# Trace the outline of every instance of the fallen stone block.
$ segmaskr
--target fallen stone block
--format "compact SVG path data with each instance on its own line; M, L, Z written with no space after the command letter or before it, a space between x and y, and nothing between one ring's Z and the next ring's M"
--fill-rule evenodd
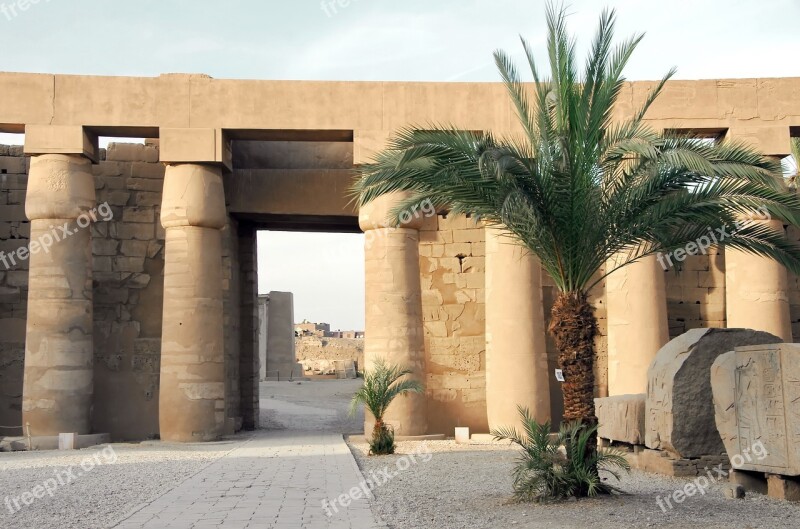
M787 476L800 476L800 409L796 406L800 398L800 344L781 344L739 347L733 351L719 357L712 367L711 376L715 409L715 423L732 464L737 470L754 471Z
M746 329L693 329L669 342L657 354L648 371L648 383L645 443L648 448L666 450L681 458L694 458L706 455L720 455L725 453L725 448L715 425L710 373L713 362L721 355L739 346L780 343L781 339L768 333Z
M599 424L598 437L605 439L637 445L644 444L645 435L645 418L646 394L631 394L600 398L595 399L595 409Z

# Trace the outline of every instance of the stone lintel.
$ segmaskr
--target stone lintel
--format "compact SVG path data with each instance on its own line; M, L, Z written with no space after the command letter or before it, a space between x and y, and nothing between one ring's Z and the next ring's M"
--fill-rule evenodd
M160 133L160 160L165 163L196 163L219 164L228 170L232 170L232 154L229 140L226 133L222 129L214 128L161 128Z
M386 148L389 139L391 135L391 131L381 130L355 130L353 140L353 161L354 165L360 165L370 163L376 155Z
M97 135L81 126L49 125L30 125L25 126L25 140L24 151L26 155L57 154L76 154L83 155L94 163L99 163L99 147Z
M791 153L789 124L785 123L780 125L756 125L752 126L740 125L734 125L728 132L726 136L730 138L748 143L754 148L768 156L785 157Z

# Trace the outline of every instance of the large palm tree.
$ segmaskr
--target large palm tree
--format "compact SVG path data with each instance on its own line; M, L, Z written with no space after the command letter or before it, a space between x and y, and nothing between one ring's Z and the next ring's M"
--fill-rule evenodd
M691 137L657 133L647 126L644 116L674 72L668 72L629 119L614 122L611 111L624 85L623 69L643 36L639 35L613 46L615 12L604 10L584 68L580 74L574 41L566 30L564 9L550 4L547 9L549 76L541 75L528 42L521 40L535 84L525 85L508 55L498 50L494 58L522 130L517 136L497 137L492 133L465 132L453 126L402 129L390 140L388 148L362 167L353 189L361 206L386 193L410 190L411 197L396 207L393 215L426 198L454 213L478 216L488 225L503 228L538 257L559 291L552 308L549 328L559 352L558 362L567 379L563 384L564 420L595 424L593 361L597 323L587 296L590 289L616 270L652 254L670 252L707 235L711 228L729 226L765 206L772 216L797 226L800 215L800 201L782 187L778 163L741 144L728 140L710 142ZM774 259L796 272L800 270L800 248L766 226L752 221L723 244Z

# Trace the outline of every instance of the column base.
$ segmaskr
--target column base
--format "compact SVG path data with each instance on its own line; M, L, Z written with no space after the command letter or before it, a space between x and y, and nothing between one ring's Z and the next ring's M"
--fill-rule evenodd
M74 449L84 449L99 445L108 444L112 441L109 433L101 433L99 434L92 434L78 435L76 438ZM59 450L59 436L32 436L30 439L30 449L35 450ZM0 440L0 452L9 451L25 451L29 450L29 441L27 437L7 437Z

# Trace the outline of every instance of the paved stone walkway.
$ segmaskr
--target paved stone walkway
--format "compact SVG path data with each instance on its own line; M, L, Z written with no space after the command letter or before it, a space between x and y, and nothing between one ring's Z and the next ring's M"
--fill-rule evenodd
M363 478L341 434L318 432L276 431L259 431L250 439L161 497L131 513L129 517L114 527L121 529L163 529L216 528L233 529L248 528L271 529L370 529L384 526L377 523L367 499L359 499L328 517L322 507L322 499L332 500L356 486Z

